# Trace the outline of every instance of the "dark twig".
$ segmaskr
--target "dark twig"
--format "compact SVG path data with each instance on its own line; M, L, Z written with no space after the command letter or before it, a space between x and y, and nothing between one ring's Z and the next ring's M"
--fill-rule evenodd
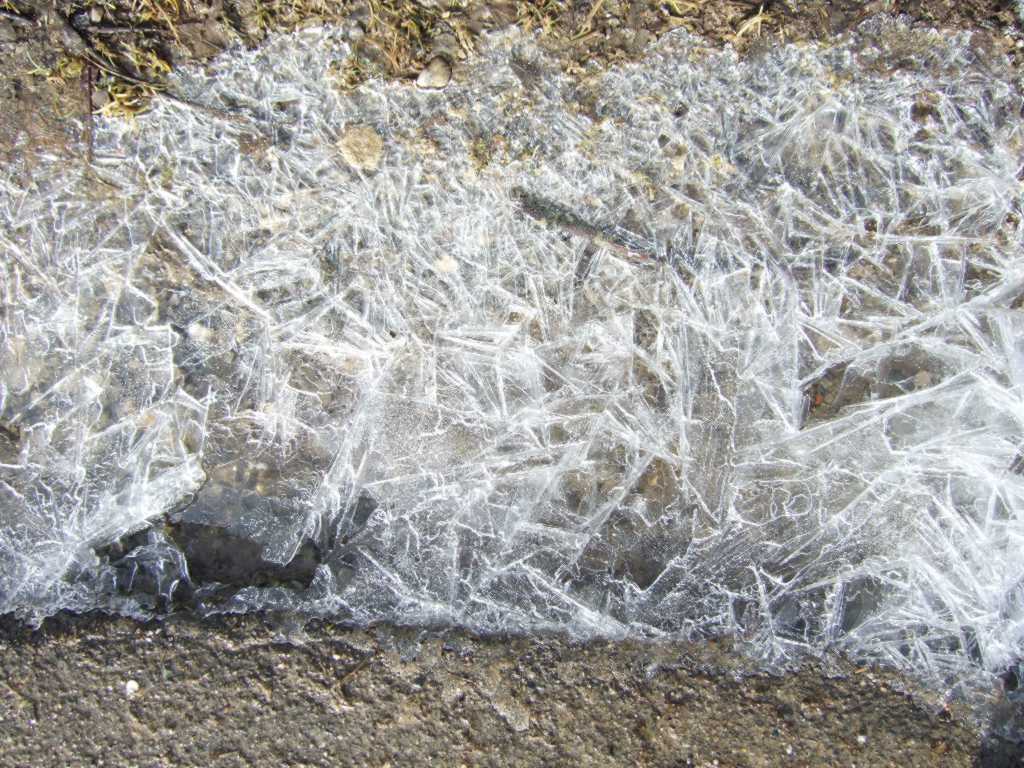
M93 82L95 74L95 68L90 64L86 64L82 72L85 100L85 127L87 146L87 162L91 166L94 160L94 122L93 113L94 109L93 88Z
M370 664L370 663L378 654L375 652L361 659L351 670L341 677L338 683L338 687L342 688L348 683L361 671Z
M137 34L141 32L152 32L159 31L157 27L153 27L114 25L88 25L83 28L90 34L99 35L130 34Z
M603 247L621 257L633 262L648 263L665 261L658 253L654 244L630 231L618 226L602 227L595 225L559 203L541 197L522 188L517 187L512 190L513 196L527 215L543 223L552 226L589 241L599 247Z
M148 33L158 33L164 31L164 28L150 24L128 25L115 25L100 23L86 23L80 27L89 34L96 35L131 34ZM180 28L205 25L206 20L176 20L173 26Z
M15 24L30 27L35 25L35 21L12 11L0 9L0 18L6 19Z

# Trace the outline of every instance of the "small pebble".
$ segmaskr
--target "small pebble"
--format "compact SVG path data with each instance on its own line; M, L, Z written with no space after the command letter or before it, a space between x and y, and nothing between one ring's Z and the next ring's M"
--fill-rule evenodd
M126 697L131 698L135 696L139 692L140 686L138 682L133 679L126 681L124 688Z
M420 73L417 79L417 86L423 89L443 89L450 82L451 76L451 68L447 61L441 57L437 57L432 59L425 69Z
M927 371L921 369L914 377L913 382L916 389L920 390L930 386L932 379L931 374Z
M458 269L458 263L450 254L446 254L433 263L436 271L447 274L456 272Z
M383 138L372 128L363 124L349 128L338 142L338 146L344 159L351 165L356 168L367 171L374 171L378 169L383 155Z
M90 21L94 24L99 24L103 19L104 14L103 9L99 6L93 6L90 8L89 15Z

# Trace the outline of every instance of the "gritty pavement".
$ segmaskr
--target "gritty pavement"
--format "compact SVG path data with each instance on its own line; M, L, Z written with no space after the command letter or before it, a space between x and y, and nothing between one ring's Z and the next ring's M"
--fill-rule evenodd
M297 628L253 616L204 623L184 618L143 625L124 620L97 618L54 621L35 633L9 621L0 634L0 766L412 766L416 765L461 766L955 766L1003 764L985 758L979 733L939 704L913 692L893 674L834 662L776 676L749 672L749 664L725 645L573 644L560 638L473 638L463 634L387 629L357 631L328 626Z

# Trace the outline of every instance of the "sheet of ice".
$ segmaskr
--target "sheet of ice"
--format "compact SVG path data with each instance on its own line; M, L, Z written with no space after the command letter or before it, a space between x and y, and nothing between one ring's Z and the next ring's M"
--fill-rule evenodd
M0 609L28 618L99 607L142 616L176 601L212 612L283 608L363 622L458 624L485 631L561 630L585 637L734 635L769 664L829 648L902 667L951 687L977 683L1019 661L1024 643L1024 346L1020 96L1002 66L961 39L876 21L836 47L780 47L744 60L679 32L658 42L642 61L573 81L530 38L514 32L491 38L442 93L376 81L344 94L333 79L348 50L342 30L308 30L180 75L177 88L194 100L245 115L234 121L165 101L139 120L98 125L94 175L57 157L42 159L24 190L9 169L0 201L0 424ZM382 156L355 168L340 149L355 126L372 128L383 140Z

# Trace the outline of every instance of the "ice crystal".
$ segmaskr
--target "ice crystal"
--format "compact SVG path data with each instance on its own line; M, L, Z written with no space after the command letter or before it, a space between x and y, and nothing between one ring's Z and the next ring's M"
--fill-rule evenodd
M307 30L176 76L179 91L213 111L164 100L138 121L99 123L92 172L44 156L24 189L14 168L3 177L0 345L0 609L35 619L61 609L104 608L141 616L187 603L207 612L282 608L354 621L461 625L484 631L562 630L585 637L732 635L770 663L829 648L899 666L952 685L1015 664L1024 644L1024 346L1020 95L997 61L958 38L873 21L835 47L785 46L743 59L679 32L661 39L639 62L571 79L527 35L494 35L442 92L377 81L345 93L334 78L349 51L342 30ZM351 135L366 137L374 162L352 159Z

